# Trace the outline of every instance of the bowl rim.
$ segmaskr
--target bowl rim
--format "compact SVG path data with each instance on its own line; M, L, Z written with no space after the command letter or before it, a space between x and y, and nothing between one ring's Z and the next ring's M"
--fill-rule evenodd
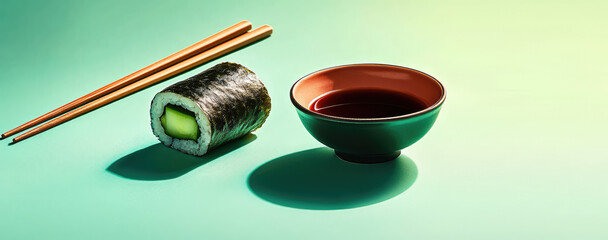
M396 65L379 63L357 63L351 64L338 65L321 69L310 73L297 80L292 86L290 90L290 100L295 107L301 111L307 114L331 120L335 120L347 122L383 122L392 121L410 118L430 112L440 107L445 100L446 96L445 88L442 83L432 76L416 69ZM375 66L394 67L416 72L424 75L435 81L439 85L441 92L441 96L439 100L432 105L422 110L412 113L390 117L374 118L351 118L334 116L315 112L308 109L300 104L295 100L293 91L296 85L301 81L314 74L334 69L346 67L365 66Z

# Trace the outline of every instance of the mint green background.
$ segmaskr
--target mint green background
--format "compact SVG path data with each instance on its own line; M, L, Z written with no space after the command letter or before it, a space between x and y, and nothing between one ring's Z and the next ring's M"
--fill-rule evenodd
M608 3L604 1L160 1L31 1L3 0L0 9L0 131L4 131L132 72L239 21L248 19L256 27L267 23L276 29L270 38L98 110L18 144L8 146L9 139L0 143L0 239L607 239L608 205L608 124L607 41ZM449 94L434 128L420 141L402 152L417 165L417 176L412 186L389 199L379 199L373 204L339 210L311 210L271 203L253 193L248 184L248 176L265 163L296 152L323 147L304 130L287 96L291 84L307 73L330 66L365 62L387 63L415 68L433 75L444 84ZM171 179L155 181L133 180L105 171L111 164L142 149L154 149L181 161L196 161L184 155L169 153L158 147L149 125L149 104L156 91L222 61L236 61L254 70L265 83L273 100L272 114L250 143Z

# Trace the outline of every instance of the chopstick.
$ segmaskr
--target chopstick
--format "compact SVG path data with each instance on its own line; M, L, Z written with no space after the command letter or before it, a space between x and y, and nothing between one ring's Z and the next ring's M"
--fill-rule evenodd
M60 116L14 138L12 144L23 140L63 123L95 109L103 106L154 84L193 68L235 50L255 42L271 35L272 31L272 27L265 25L237 37L192 57L149 76L126 87L122 88L95 100L70 112Z
M65 113L90 101L142 79L147 76L151 75L161 70L184 60L198 53L202 52L229 40L247 32L252 29L252 24L248 21L242 21L198 42L154 63L135 72L105 86L43 115L21 125L1 135L0 139L3 139Z

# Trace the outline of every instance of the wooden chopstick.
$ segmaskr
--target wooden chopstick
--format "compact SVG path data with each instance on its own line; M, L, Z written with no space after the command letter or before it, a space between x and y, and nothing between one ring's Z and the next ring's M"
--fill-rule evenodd
M250 32L244 34L219 45L174 65L160 71L143 79L95 100L72 111L58 117L14 138L12 143L18 142L42 132L86 113L100 107L152 85L159 82L188 70L235 50L255 42L271 35L272 31L272 27L265 25Z
M1 135L0 140L10 136L46 121L57 116L67 112L90 101L114 91L155 73L161 70L177 63L229 40L247 32L252 29L252 24L248 21L242 21L196 43L171 55L154 63L131 74L90 93L71 102L30 121L15 128Z

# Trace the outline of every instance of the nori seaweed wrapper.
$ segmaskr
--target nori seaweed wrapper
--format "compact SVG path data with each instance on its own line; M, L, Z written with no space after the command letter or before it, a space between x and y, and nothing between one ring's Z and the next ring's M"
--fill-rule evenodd
M267 90L255 73L240 64L225 62L214 66L196 75L172 85L161 91L174 93L190 99L196 103L206 115L210 123L212 136L209 145L210 150L224 143L240 137L259 128L265 121L269 114L271 107L271 101Z

